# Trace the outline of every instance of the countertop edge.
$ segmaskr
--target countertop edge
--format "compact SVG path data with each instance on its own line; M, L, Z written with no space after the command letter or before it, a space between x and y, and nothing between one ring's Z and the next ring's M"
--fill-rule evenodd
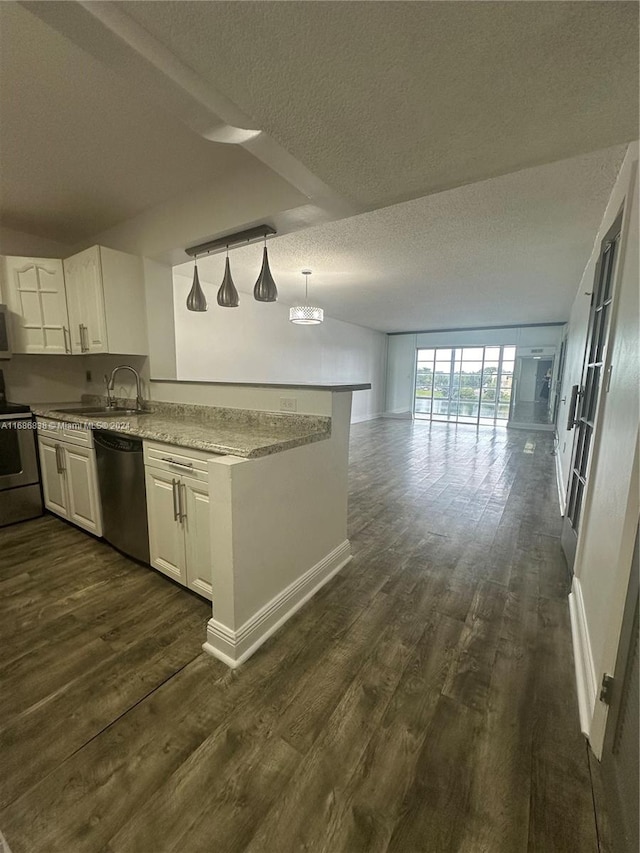
M183 385L189 385L196 384L201 385L224 386L232 386L262 388L287 388L305 390L312 390L336 392L367 390L371 389L371 383L340 384L288 383L271 383L249 382L223 381L201 380L189 380L170 378L165 379L159 378L152 378L148 381L152 383L163 383Z

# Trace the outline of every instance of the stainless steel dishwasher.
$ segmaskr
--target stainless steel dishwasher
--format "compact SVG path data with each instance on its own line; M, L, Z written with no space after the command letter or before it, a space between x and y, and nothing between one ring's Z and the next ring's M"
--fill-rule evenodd
M148 564L150 559L146 501L145 478L142 440L107 431L94 431L94 437L103 525L103 535L105 540L129 556Z

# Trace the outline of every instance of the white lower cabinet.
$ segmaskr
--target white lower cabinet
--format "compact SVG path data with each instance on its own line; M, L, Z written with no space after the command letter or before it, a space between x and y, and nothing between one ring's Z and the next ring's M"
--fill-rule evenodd
M103 535L98 494L95 455L93 448L68 443L41 434L38 439L45 507L97 536Z
M212 599L209 503L209 491L207 482L159 468L146 466L146 486L151 565L168 576L207 598Z

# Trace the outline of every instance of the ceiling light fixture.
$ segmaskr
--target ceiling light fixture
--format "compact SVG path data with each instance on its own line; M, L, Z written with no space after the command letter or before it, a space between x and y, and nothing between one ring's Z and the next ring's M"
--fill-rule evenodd
M197 257L226 250L225 270L223 280L217 294L217 303L222 307L237 307L239 303L239 295L232 278L228 253L230 246L253 243L259 240L264 240L263 261L262 268L254 288L254 296L257 301L266 302L273 302L277 300L277 289L270 270L266 242L267 236L277 234L276 230L269 225L263 224L245 230L214 239L204 243L185 249L186 254L196 260L193 284L187 300L187 309L191 311L207 311L207 303L199 281L197 266Z
M302 270L302 273L305 277L305 305L294 306L290 308L289 318L292 323L303 325L316 325L322 323L324 318L324 313L322 308L311 306L308 303L308 276L312 274L311 270Z
M232 278L228 254L228 246L227 248L227 254L225 262L225 270L223 280L217 294L217 303L222 307L226 307L233 308L238 307L239 301L239 295Z
M194 257L194 274L192 287L187 297L186 306L189 311L198 312L207 312L207 302L199 281L197 262L197 257Z
M267 248L265 235L264 241L263 260L261 270L253 291L255 300L261 302L276 302L278 293L276 285L271 273L269 265Z

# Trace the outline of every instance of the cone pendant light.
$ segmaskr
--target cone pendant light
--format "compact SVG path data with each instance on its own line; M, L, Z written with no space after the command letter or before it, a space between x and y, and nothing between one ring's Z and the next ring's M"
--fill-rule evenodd
M225 271L222 283L217 294L217 303L222 307L228 307L233 308L238 306L239 302L238 292L234 284L231 273L228 254L228 250L225 265Z
M194 266L194 274L192 287L187 297L186 306L189 311L199 312L203 312L207 311L207 304L206 299L200 284L196 259Z
M265 245L263 251L263 259L261 271L254 287L254 297L256 301L265 302L275 302L277 299L277 288L269 267L268 255L265 237Z

